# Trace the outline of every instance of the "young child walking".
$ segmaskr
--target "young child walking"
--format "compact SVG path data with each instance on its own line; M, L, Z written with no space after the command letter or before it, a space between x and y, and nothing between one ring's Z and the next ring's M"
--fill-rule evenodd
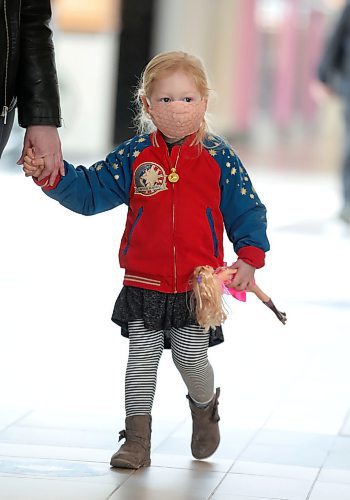
M218 406L219 388L215 390L213 369L208 359L208 347L221 343L223 336L221 326L207 330L199 325L189 305L191 296L191 276L198 265L209 265L215 269L224 265L223 246L224 227L238 257L232 268L233 286L238 290L245 290L253 283L255 269L263 267L265 254L269 247L266 231L266 209L260 200L240 159L223 139L210 133L205 118L209 93L207 76L200 59L183 52L170 52L157 55L147 65L140 80L138 91L139 114L138 118L139 134L120 145L103 160L88 168L65 163L65 176L58 176L52 187L45 179L38 183L46 194L69 209L84 215L91 215L112 209L123 203L128 206L128 214L119 252L120 265L125 271L123 287L116 301L112 318L121 328L122 335L129 337L129 352L125 381L125 402L126 412L125 429L119 433L126 441L111 458L111 466L135 469L150 465L151 417L159 361L164 348L171 348L173 360L185 383L193 422L191 448L194 458L205 459L214 453L220 442ZM43 159L34 157L33 151L28 150L24 165L25 175L37 178L45 164Z

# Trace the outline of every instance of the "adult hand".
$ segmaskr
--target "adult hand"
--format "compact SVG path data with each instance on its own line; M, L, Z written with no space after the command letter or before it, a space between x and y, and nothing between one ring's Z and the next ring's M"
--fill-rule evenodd
M52 186L59 172L63 177L65 174L65 170L62 157L61 144L57 129L55 126L45 125L32 125L27 128L24 139L24 144L21 156L17 163L19 164L23 164L25 154L28 148L33 148L34 152L36 158L45 158L45 166L38 180L40 181L46 177L49 177L49 184ZM32 163L35 164L35 159Z
M232 282L227 287L232 287L240 291L249 289L254 283L254 277L255 269L254 267L239 259L229 268L238 270L237 271Z

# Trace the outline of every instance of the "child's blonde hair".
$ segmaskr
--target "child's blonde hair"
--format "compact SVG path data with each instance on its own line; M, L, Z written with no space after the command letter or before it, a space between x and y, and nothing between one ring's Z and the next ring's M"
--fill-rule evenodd
M205 69L201 60L197 57L181 51L172 51L158 54L148 63L141 76L138 87L135 94L135 103L137 111L135 122L139 134L146 133L156 130L151 120L145 112L141 99L143 97L150 98L155 80L167 72L173 72L177 70L182 70L192 77L199 92L202 98L208 99L210 88L209 90L208 80ZM208 132L208 126L206 120L204 119L196 135L194 142L196 144L202 143Z

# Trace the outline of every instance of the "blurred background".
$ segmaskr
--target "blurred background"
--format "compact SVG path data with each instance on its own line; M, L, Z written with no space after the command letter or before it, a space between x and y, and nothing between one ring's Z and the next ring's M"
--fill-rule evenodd
M150 58L158 52L179 49L195 53L203 59L208 71L213 93L211 108L214 127L246 155L247 160L259 159L264 165L299 168L334 169L337 165L342 129L338 114L338 103L335 99L318 108L310 92L316 69L329 28L337 14L342 1L286 0L178 0L129 0L124 2L113 0L95 0L81 1L55 0L55 39L65 127L61 132L66 156L82 151L98 155L132 135L132 121L131 100L139 75Z
M211 104L212 120L215 129L226 136L248 161L258 161L265 166L297 169L334 170L339 162L342 129L338 99L330 99L320 105L314 101L310 88L315 78L315 71L329 30L338 15L342 1L288 0L179 0L84 0L53 0L53 26L64 124L60 131L66 159L83 155L100 157L117 144L133 134L131 100L139 75L150 58L158 52L170 50L185 50L199 55L205 61L213 91ZM18 140L12 139L12 146L17 149Z
M297 168L305 166L320 169L332 169L337 163L341 130L338 117L337 102L329 102L319 110L310 91L329 26L337 15L341 1L285 0L176 0L151 0L137 1L96 0L69 2L65 0L55 0L55 33L58 69L61 83L63 116L66 128L61 132L67 155L81 148L95 154L123 140L132 134L131 98L139 75L150 58L158 52L179 49L195 53L203 59L208 71L213 93L211 110L214 116L213 125L240 149L244 148L249 155L255 155L266 164Z

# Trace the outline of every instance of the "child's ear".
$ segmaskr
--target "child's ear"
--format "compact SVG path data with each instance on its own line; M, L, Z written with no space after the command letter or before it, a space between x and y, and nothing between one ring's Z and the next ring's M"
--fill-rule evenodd
M149 107L150 107L148 102L146 96L142 95L144 96L141 96L141 101L145 112L148 113L149 113Z
M204 100L206 108L205 111L207 111L208 105L208 97L205 97Z

